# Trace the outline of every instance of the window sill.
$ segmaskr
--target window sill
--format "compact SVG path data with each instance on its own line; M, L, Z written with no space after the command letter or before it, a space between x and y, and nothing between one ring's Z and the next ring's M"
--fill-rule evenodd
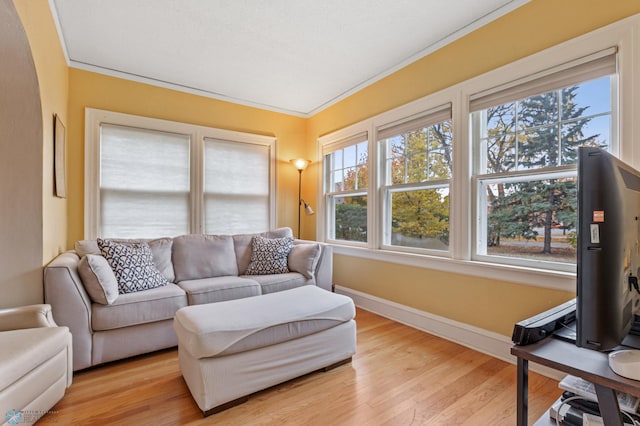
M349 256L404 265L485 278L489 277L493 279L562 291L575 292L576 288L576 277L574 273L507 265L476 261L453 259L449 258L384 250L374 250L367 248L338 245L332 244L334 248L334 254Z

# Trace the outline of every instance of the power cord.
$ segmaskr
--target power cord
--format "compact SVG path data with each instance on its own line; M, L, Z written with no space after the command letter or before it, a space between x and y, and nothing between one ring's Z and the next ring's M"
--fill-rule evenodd
M571 401L575 400L579 400L590 401L581 396L573 396L561 401L561 402L557 409L556 418L556 426L562 426L562 423L560 421L562 407L567 404ZM640 422L636 421L630 414L624 411L620 411L621 414L631 421L632 426L640 426Z

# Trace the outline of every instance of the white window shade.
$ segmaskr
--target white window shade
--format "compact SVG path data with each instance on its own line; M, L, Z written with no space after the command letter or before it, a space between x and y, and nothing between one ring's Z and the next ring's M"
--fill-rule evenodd
M270 203L271 147L267 145L235 142L209 138L204 138L204 204L205 234L216 234L250 233L268 230L270 225Z
M617 48L613 47L545 71L471 96L469 107L471 111L479 111L494 106L540 94L566 87L616 73L617 69Z
M99 235L104 238L150 238L162 236L173 236L189 233L190 177L190 137L186 135L106 124L101 124L100 131L100 225Z
M426 128L445 121L451 119L452 115L451 110L451 103L435 109L403 120L379 127L377 130L377 140L383 140L395 136L421 129Z
M347 147L359 144L368 140L368 132L361 132L353 135L322 146L322 151L323 155L326 155L344 148Z

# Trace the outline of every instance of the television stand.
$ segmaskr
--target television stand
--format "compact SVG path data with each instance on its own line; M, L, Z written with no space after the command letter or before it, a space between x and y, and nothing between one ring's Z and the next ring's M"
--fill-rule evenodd
M513 346L510 353L517 357L517 426L526 426L528 418L528 365L529 361L575 376L580 377L594 384L603 419L606 426L623 426L623 420L619 410L616 391L624 392L640 397L640 381L625 378L614 373L609 366L607 353L592 350L578 347L574 344L555 338L549 337L534 344L525 346ZM555 424L547 413L536 422L537 426Z

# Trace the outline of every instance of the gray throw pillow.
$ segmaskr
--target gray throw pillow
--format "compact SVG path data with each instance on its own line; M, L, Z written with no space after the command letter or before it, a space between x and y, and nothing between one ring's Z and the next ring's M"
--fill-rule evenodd
M172 259L176 282L224 276L238 276L238 271L233 238L228 235L212 235L191 234L175 237L173 240Z
M89 254L80 259L78 266L78 272L83 282L85 289L89 295L93 302L104 304L112 304L117 298L119 294L118 287L118 283L113 271L105 258L101 255Z
M300 273L308 279L312 279L314 277L315 269L319 260L320 249L320 245L316 243L301 243L294 245L288 257L288 269L291 271Z
M278 238L266 238L259 236L255 236L252 240L252 250L250 263L245 273L247 275L264 275L285 273L289 273L288 264L288 256L292 249L294 240L292 237Z
M147 243L136 243L126 244L118 243L108 240L98 239L97 242L102 254L109 264L115 275L117 280L119 293L122 294L146 290L166 285L168 281L156 267L154 263L151 251Z

